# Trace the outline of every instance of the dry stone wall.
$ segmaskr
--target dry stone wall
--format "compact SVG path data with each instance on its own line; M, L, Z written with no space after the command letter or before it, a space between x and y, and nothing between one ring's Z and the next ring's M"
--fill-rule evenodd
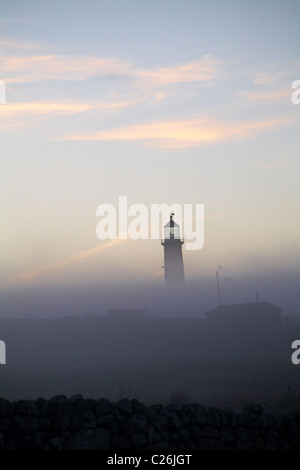
M240 412L205 407L199 404L177 405L159 405L145 406L136 400L123 399L115 404L104 399L84 399L80 394L70 398L60 395L47 400L42 397L35 401L23 400L11 402L3 398L0 399L0 450L112 450L116 451L139 450L179 451L206 450L287 450L300 449L300 411L283 416L265 412L259 404L249 404Z

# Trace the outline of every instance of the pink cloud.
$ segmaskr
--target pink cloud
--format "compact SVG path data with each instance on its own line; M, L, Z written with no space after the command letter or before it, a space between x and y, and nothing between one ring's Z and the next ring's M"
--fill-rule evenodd
M286 120L276 120L253 122L225 122L213 119L196 119L185 121L161 121L148 124L131 126L104 131L63 136L62 140L85 141L99 140L106 141L139 141L145 144L163 148L176 148L193 147L201 145L255 137L259 132L285 124Z

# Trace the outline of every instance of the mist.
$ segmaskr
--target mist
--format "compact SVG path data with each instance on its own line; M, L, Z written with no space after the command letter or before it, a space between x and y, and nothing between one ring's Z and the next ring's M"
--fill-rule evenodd
M215 273L210 277L187 283L184 291L166 289L162 278L149 282L87 283L83 285L30 286L1 291L0 338L6 343L7 365L1 367L1 395L11 399L50 397L58 393L70 396L79 392L87 397L104 397L115 401L124 397L136 398L145 403L181 401L186 402L194 401L219 406L238 406L245 401L258 400L270 407L279 406L287 397L297 396L300 386L298 371L291 361L291 342L300 335L300 327L292 320L300 313L295 272L285 276L270 275L257 281L257 277L236 279L220 276L221 304L269 303L281 309L281 327L276 329L272 321L264 328L254 325L253 332L229 319L224 330L219 323L210 324L205 313L219 305ZM121 310L115 318L110 311L115 309ZM137 312L137 317L131 318L130 311Z
M187 280L184 292L165 289L163 277L152 280L131 281L125 278L117 277L114 282L101 279L97 280L69 284L59 283L48 285L44 283L33 282L23 286L0 290L0 311L1 317L53 318L65 316L83 316L88 314L101 315L106 314L108 309L117 308L139 308L146 309L147 316L180 317L186 317L203 316L207 310L214 308L218 305L218 296L215 271L208 277L200 277ZM279 271L263 274L250 274L238 277L232 277L219 273L221 304L228 304L253 302L257 300L270 302L281 307L284 315L300 315L300 303L298 291L298 281L300 273L297 269L287 272Z

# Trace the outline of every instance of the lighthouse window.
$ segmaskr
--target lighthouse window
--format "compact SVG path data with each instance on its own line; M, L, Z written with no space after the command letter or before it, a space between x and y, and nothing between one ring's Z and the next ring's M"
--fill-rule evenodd
M180 239L180 232L179 227L172 227L168 226L164 228L164 233L165 239L173 238L176 239Z

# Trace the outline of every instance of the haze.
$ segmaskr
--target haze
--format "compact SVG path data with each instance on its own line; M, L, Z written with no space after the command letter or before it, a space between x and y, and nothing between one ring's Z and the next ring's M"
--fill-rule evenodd
M0 79L6 86L6 104L0 104L0 185L1 189L0 286L0 316L6 320L17 318L51 319L69 316L105 315L108 309L123 308L145 309L148 317L203 319L204 313L218 305L216 274L218 267L222 304L267 301L280 307L284 316L299 316L300 235L299 136L300 105L292 104L292 82L300 79L299 32L300 4L298 0L255 0L251 2L190 0L138 1L97 0L40 2L12 0L0 3ZM129 204L205 204L204 248L196 251L183 250L186 291L182 296L164 291L163 250L159 240L99 240L96 235L98 205L106 203L117 206L120 195L127 196ZM13 396L16 373L23 368L9 369L9 354L14 354L8 340L5 387L8 395ZM18 340L16 363L22 355L22 326L5 330L13 345ZM19 394L51 393L47 386L27 389L20 378ZM78 392L78 381L68 388L63 386L56 393ZM43 366L42 358L32 376L37 377ZM28 366L35 356L28 352L24 360Z

